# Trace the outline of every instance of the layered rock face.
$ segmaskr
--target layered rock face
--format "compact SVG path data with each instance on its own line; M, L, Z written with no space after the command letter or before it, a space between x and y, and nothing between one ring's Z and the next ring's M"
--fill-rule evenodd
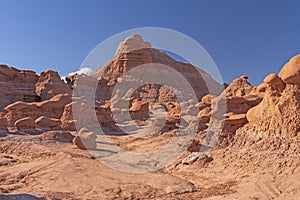
M39 77L38 76L35 72L28 70L19 70L15 68L9 67L5 65L0 65L0 94L1 92L0 99L0 111L4 111L3 108L7 105L13 103L17 101L32 102L41 100L40 99L40 98L35 92L35 85Z
M178 72L185 77L185 78L193 88L199 100L206 94L210 93L214 94L218 94L222 91L222 87L210 77L207 73L200 69L193 66L193 65L176 61L170 57L166 54L156 49L150 48L144 49L139 49L126 53L120 54L98 70L91 75L95 76L100 78L101 83L99 83L98 98L101 99L105 98L105 94L106 95L110 96L109 91L110 90L102 86L107 81L106 86L113 86L122 80L122 76L132 69L136 67L141 67L140 70L151 75L151 64L158 63L172 68ZM146 90L148 94L150 89L152 89L151 95L157 95L157 97L151 99L152 96L139 97L148 101L155 100L159 98L159 94L160 88L167 90L164 86L157 85L153 86L146 85L139 90ZM208 84L212 89L213 87L212 91L209 91ZM158 90L155 92L152 90Z
M247 123L246 114L249 109L259 104L262 99L260 94L257 92L255 87L251 86L251 84L247 81L248 77L243 76L237 79L236 79L225 89L226 101L226 113L224 121L224 131L227 132L234 133L237 129L241 127Z
M8 126L14 126L18 129L26 130L38 128L47 129L60 128L60 120L65 104L70 103L72 90L67 84L62 81L58 73L50 70L42 72L39 77L35 72L28 70L20 70L4 65L0 65L0 90L1 94L0 101L0 111L2 111L0 118L0 128L6 130Z
M118 48L116 52L116 56L133 51L138 49L142 49L151 48L151 44L149 42L145 42L141 36L137 34L135 34L126 38L126 40L121 42L118 47Z

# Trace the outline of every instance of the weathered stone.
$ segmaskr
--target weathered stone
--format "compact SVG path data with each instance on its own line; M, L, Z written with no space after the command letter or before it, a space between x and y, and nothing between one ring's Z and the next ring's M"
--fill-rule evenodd
M38 128L56 128L60 127L60 121L59 119L51 118L44 116L42 116L38 118L35 121L35 122Z
M284 65L284 66L281 70L278 76L286 83L289 84L296 84L300 85L300 54L297 55L290 59L290 61Z
M14 123L15 127L19 130L28 130L35 129L36 127L36 125L34 119L30 117L26 117L18 120Z
M273 73L265 77L264 82L264 83L268 84L274 89L280 91L278 92L282 92L284 90L285 86L284 82L275 74Z
M36 94L40 96L43 101L51 99L53 97L58 94L71 94L72 92L71 88L65 83L63 81L59 75L58 72L50 70L46 70L48 71L43 71L40 75L38 82L36 84Z

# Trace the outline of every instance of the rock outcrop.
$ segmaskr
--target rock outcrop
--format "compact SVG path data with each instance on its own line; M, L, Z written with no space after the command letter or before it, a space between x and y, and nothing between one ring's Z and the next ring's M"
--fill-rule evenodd
M140 120L147 119L149 116L149 102L136 101L134 102L133 102L129 110L131 115L131 117L134 121L135 119Z
M17 101L31 102L40 101L40 100L39 96L35 93L35 85L39 77L38 76L35 72L28 70L19 70L15 68L6 66L7 65L0 65L0 111L4 111L3 108L8 105Z
M86 129L82 128L79 132L77 136L75 136L73 140L73 144L77 146L80 149L87 150L91 149L89 150L95 149L97 145L96 143L96 139L97 137L95 133L91 132Z
M7 112L6 117L8 119L9 125L13 126L16 121L25 117L30 117L34 119L35 120L40 117L44 116L49 118L60 119L62 115L64 108L65 105L71 102L71 96L67 94L59 94L48 100L41 102L37 102L27 103L19 101L9 105L4 108Z
M35 120L35 122L38 128L46 128L55 129L60 128L60 123L61 125L60 119L57 119L44 116L42 116L40 117Z
M74 103L70 103L66 105L65 105L63 113L61 119L60 117L61 125L62 129L67 130L75 131L76 129L75 125L75 121L72 114L72 104Z
M250 109L247 113L247 119L249 123L238 131L239 134L243 134L255 136L262 135L265 137L294 137L299 133L300 129L300 82L298 82L299 74L300 55L297 55L284 65L278 76L275 74L268 75L264 80L266 87L262 102Z
M271 87L275 90L279 91L277 92L282 92L284 90L285 86L285 84L277 74L273 73L265 77L264 82L265 83Z
M36 128L36 125L34 119L31 117L23 117L25 118L18 119L14 124L15 127L19 130L32 130Z
M123 112L129 112L132 120L137 121L139 125L147 125L151 110L160 104L166 112L165 124L161 131L165 132L179 128L180 122L192 116L185 116L181 113L195 112L200 125L198 130L202 135L210 125L213 118L222 121L224 125L221 137L225 138L233 137L236 132L263 132L267 135L288 136L295 136L300 130L299 124L300 59L300 55L295 56L287 63L283 67L279 74L272 73L266 76L263 83L256 87L252 86L248 81L248 76L243 76L236 79L222 91L222 86L214 80L205 72L189 64L176 61L166 54L156 49L151 48L151 44L144 41L142 37L137 35L127 37L124 42L121 42L114 58L90 76L75 74L66 78L67 84L62 81L58 73L50 70L42 72L40 76L31 71L21 70L0 65L0 78L1 108L4 112L0 114L0 129L7 130L7 126L14 126L18 129L53 129L76 130L75 123L87 127L95 122L92 115L96 114L98 121L104 129L121 131L116 125L116 119L121 116ZM179 102L176 89L154 83L148 83L120 94L113 95L114 88L119 84L131 84L138 80L134 77L123 77L126 73L135 68L145 66L142 72L150 76L155 72L153 72L153 63L165 65L180 73L185 78L196 93L197 102L191 104ZM88 97L84 100L86 94L72 98L72 91L80 77L84 77L83 89L89 89L89 82L98 84L96 91L95 98ZM85 142L88 149L96 148L95 136L89 132L81 132L73 141L78 147L84 149ZM80 122L74 119L73 109L80 112L84 117L80 118ZM115 102L128 105L123 108L113 107Z
M261 99L260 95L252 85L247 81L248 77L244 76L234 80L225 90L222 95L217 97L213 100L214 104L218 104L215 109L218 113L222 108L220 107L226 107L226 113L224 117L224 132L230 133L234 133L239 128L243 126L247 123L246 114L248 110L260 103ZM221 119L221 116L217 116Z
M156 76L155 71L155 65L159 64L167 66L180 73L191 86L196 94L197 101L199 100L205 95L209 93L216 95L220 93L224 88L222 85L214 81L212 77L202 70L193 66L194 65L176 61L166 54L156 49L151 48L151 45L146 42L138 35L134 35L125 39L125 41L121 43L114 58L98 70L92 74L93 77L97 77L99 81L96 96L96 109L102 110L103 105L107 105L112 96L113 88L118 84L128 85L133 83L136 77L132 77L128 80L123 77L128 72L138 67L142 67L143 73L149 76ZM161 105L166 109L167 113L166 127L163 130L168 130L178 128L177 124L180 120L180 112L183 112L179 105L179 101L176 96L174 90L164 85L152 83L143 85L135 90L130 97L125 94L117 99L130 99L129 106L123 109L129 109L134 120L135 118L146 119L148 116L148 109L157 104ZM98 115L99 121L106 123L107 122L108 126L114 127L114 120L108 118L112 116L111 111L106 111L105 120L102 120L103 116ZM146 105L141 109L144 111L133 111L131 106L135 106L136 102L141 102L140 105ZM167 73L165 77L170 77L170 82L177 81ZM71 78L69 78L70 84L72 84Z
M140 49L151 48L151 44L149 42L145 42L141 36L137 34L135 34L128 37L122 42L120 43L118 48L116 52L116 56L126 53L128 53L135 50Z
M256 133L263 133L270 136L278 136L283 137L290 136L295 136L299 132L300 128L300 98L299 85L287 84L285 90L281 94L275 93L272 89L267 90L261 103L249 110L247 114L247 119L249 122L249 126L245 127L249 132Z
M7 130L8 124L7 119L5 117L5 113L1 113L0 111L0 130Z
M283 68L281 70L278 76L286 83L289 84L300 84L300 54L295 56L294 56L289 62L285 64Z
M48 71L43 71L40 75L39 79L36 84L35 86L36 88L36 94L40 96L42 100L42 101L51 99L53 97L58 94L71 94L72 92L71 88L61 80L61 78L58 73L58 72L50 70L46 70Z

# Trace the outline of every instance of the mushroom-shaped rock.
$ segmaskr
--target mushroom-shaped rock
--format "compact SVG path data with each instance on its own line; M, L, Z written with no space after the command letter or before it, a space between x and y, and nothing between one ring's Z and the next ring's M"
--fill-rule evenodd
M38 128L52 128L59 127L60 125L60 120L58 119L48 117L44 116L42 116L38 118L35 121L35 122Z
M300 84L300 54L299 54L295 56L289 61L289 62L285 64L283 68L281 70L278 76L286 83L289 84Z
M16 126L18 130L25 130L30 129L28 130L33 129L37 128L36 127L36 125L34 119L30 117L26 117L21 119L20 119L16 121L14 125L15 125L15 128Z
M272 88L277 90L281 92L284 90L285 86L284 82L281 79L277 74L273 73L272 73L268 75L267 75L264 80L264 84L265 83L269 85L273 87Z

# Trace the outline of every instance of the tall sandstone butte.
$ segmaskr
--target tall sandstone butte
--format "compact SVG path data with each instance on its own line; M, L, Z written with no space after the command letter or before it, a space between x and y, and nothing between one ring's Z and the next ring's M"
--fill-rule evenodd
M105 113L101 112L100 117L98 114L99 122L105 126L114 127L112 111L111 108L111 100L114 87L119 83L124 83L123 75L126 75L129 71L138 67L144 74L156 76L154 65L160 64L171 68L184 77L195 93L197 101L199 100L205 95L209 93L216 95L220 93L224 89L223 85L215 81L209 74L198 68L190 64L176 61L165 53L159 50L152 48L150 42L145 42L140 35L133 35L128 37L121 43L116 51L115 57L109 61L103 66L94 72L91 76L98 79L98 87L96 91L96 109L101 111L103 107L108 107L109 111ZM143 106L143 110L137 110L132 107L137 102L146 102L149 104L142 104L150 107L158 103L165 107L168 113L168 117L167 121L172 128L178 121L178 115L180 119L180 109L177 97L169 87L155 83L149 83L133 89L134 90L131 96L126 96L129 92L122 96L118 96L119 102L123 99L130 99L127 111L131 112L132 117L140 116L141 119L147 116L148 109ZM73 86L74 77L66 79L69 80L69 85ZM170 81L177 81L179 80L173 79Z

